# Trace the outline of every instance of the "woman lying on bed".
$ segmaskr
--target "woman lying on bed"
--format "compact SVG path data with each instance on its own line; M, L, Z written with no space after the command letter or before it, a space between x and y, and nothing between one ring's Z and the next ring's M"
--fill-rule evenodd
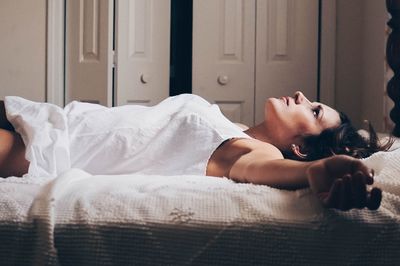
M378 209L381 201L381 190L375 187L370 190L367 186L373 184L373 171L365 166L359 159L378 151L387 149L389 145L380 146L372 127L369 140L359 135L345 115L321 103L311 102L300 92L296 92L293 97L269 98L265 104L265 118L263 122L244 131L222 115L218 107L195 95L187 94L169 98L154 107L134 106L125 106L110 108L88 103L72 102L63 109L51 104L33 102L17 97L7 97L1 109L0 136L0 176L43 175L55 176L70 168L80 168L92 174L123 174L139 172L149 174L174 175L205 175L230 178L235 181L266 185L282 189L297 189L309 186L325 207L346 210L360 208Z

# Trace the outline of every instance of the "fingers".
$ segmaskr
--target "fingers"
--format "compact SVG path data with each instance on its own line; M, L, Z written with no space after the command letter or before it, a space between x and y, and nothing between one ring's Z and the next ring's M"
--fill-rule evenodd
M374 170L369 168L361 161L356 159L352 163L352 169L351 173L354 175L358 173L361 173L364 177L365 175L365 183L369 185L372 185L374 180L373 179L374 174Z
M353 200L352 185L352 181L350 175L346 175L342 178L341 193L341 197L340 204L339 206L340 210L346 211L352 208L353 206Z
M326 202L326 206L330 208L335 208L340 210L345 211L349 210L353 208L365 208L366 204L367 195L365 185L362 181L363 181L362 177L358 176L352 179L350 175L346 175L341 179L337 179L334 183L327 197Z
M342 181L339 179L337 179L333 184L329 192L323 200L323 203L326 207L331 208L338 208L339 206L340 198L341 194L340 194L342 187Z
M366 207L371 210L375 210L379 208L382 198L382 191L378 188L373 188L370 193L368 199L367 197Z
M367 175L365 176L366 180L366 182L365 180L366 184L371 185L374 183L374 177L373 179L375 172L374 174L374 169L371 169Z
M365 207L366 205L367 195L367 191L365 183L363 182L364 178L362 174L363 173L358 172L353 176L351 184L352 184L353 203L354 207L360 209Z
M376 188L368 191L367 186L374 184L374 171L365 165L361 160L352 158L348 156L343 156L337 155L318 162L309 168L308 177L310 187L317 195L325 207L334 208L345 211L354 208L362 209L366 207L371 210L375 210L379 208L382 198L382 191Z
M367 182L371 182L368 180L362 172L358 172L352 176L347 174L340 179L335 180L329 192L324 194L320 194L320 196L325 198L322 201L325 206L329 208L333 208L345 211L349 210L353 208L361 209L366 207L371 210L375 210L379 208L382 198L382 191L378 188L373 188L369 193L367 190Z

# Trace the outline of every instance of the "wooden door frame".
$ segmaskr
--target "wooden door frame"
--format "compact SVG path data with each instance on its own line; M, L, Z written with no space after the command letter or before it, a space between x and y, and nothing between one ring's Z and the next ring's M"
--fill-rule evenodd
M65 0L47 0L47 15L46 36L47 40L46 55L46 101L56 104L63 107L65 103L65 70L64 55L65 51L64 38L65 27L64 23L65 17Z
M64 33L65 29L65 0L47 0L47 38L46 91L46 101L62 106L65 104L65 65L64 61L65 47ZM321 12L321 32L320 85L320 95L321 101L331 106L335 106L335 69L336 47L336 0L332 1L322 1Z

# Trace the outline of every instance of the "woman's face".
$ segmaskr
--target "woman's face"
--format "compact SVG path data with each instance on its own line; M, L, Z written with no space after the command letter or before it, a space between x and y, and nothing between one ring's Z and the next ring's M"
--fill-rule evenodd
M331 107L318 102L311 102L300 92L296 92L293 97L269 98L265 104L265 121L269 129L273 131L268 133L278 134L277 136L281 139L292 143L297 138L307 134L316 135L320 134L325 129L335 127L340 125L340 120L339 113Z

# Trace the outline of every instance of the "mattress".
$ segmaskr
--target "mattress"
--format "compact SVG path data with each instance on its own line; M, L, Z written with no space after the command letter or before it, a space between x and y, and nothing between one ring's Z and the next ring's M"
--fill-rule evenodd
M383 189L383 200L380 208L376 211L354 209L346 212L323 208L308 189L292 191L279 190L264 185L239 184L225 178L198 176L169 176L136 174L126 175L91 175L79 169L72 169L54 178L11 177L0 181L0 265L295 265L400 265L400 255L398 251L400 244L400 148L389 152L380 152L364 160L367 165L374 168L376 173L375 185Z

